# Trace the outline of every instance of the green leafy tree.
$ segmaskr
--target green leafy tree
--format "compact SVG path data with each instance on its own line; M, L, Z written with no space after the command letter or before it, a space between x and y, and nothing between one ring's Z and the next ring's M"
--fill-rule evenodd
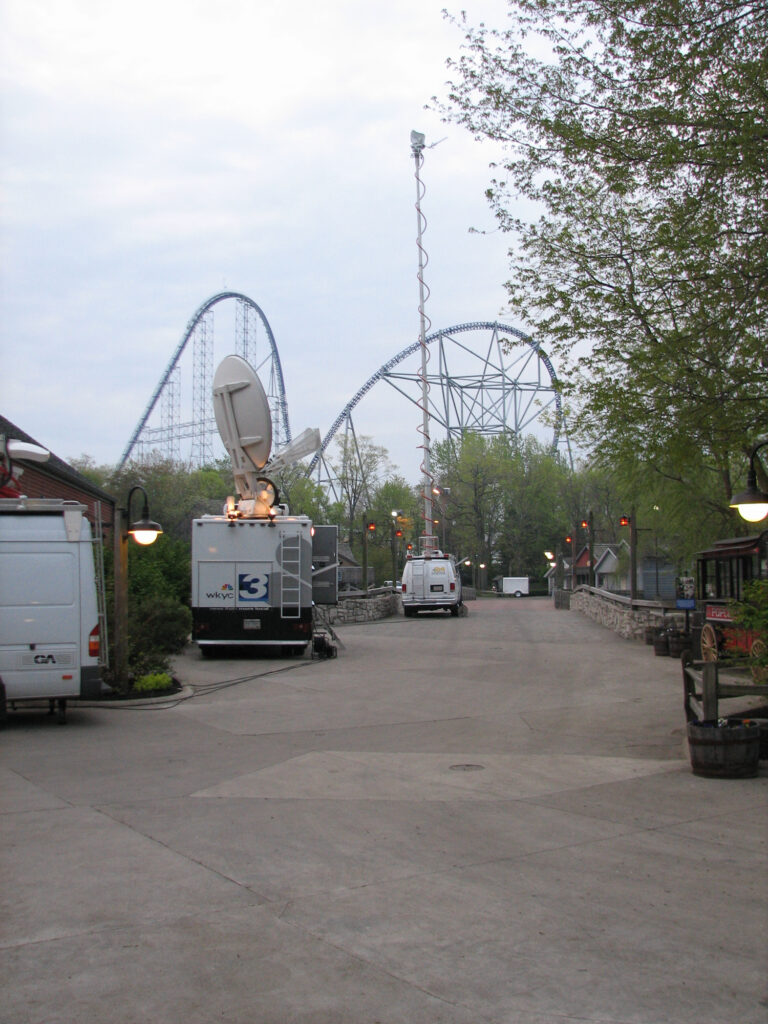
M505 462L508 440L503 437L490 438L473 432L466 432L458 443L452 438L434 445L432 462L435 474L442 487L451 491L445 509L451 525L450 532L451 545L459 559L467 558L474 564L492 565L497 541L503 523Z
M298 465L286 468L278 477L276 481L280 490L281 498L287 502L291 515L307 515L313 522L327 524L335 523L334 514L327 492L322 486L307 477L305 467Z
M728 529L725 510L736 473L743 473L745 453L768 422L768 335L764 326L768 294L768 90L768 8L761 0L510 0L508 28L464 27L466 44L444 112L479 137L501 145L505 159L487 194L503 231L512 232L510 302L571 371L567 390L578 431L606 465L634 467L638 462L684 491L704 478L723 515L719 529ZM519 216L522 196L542 214L528 223Z
M355 533L356 518L366 510L381 479L390 470L387 450L383 446L375 445L369 436L356 437L352 432L336 439L337 456L330 464L340 486L340 498L344 511L344 521L348 539L352 539Z
M422 520L419 488L411 486L400 474L394 474L383 480L371 493L369 507L365 510L377 527L375 533L368 535L368 563L374 570L375 580L379 583L400 578L405 558L405 546L409 541L418 547L417 539ZM396 537L396 530L401 530L402 537ZM359 547L357 543L354 548L357 554ZM398 512L397 516L392 515L393 511Z
M564 462L534 438L529 437L518 443L508 442L503 455L504 515L496 546L499 567L504 575L540 577L547 569L544 551L557 546L557 540L569 518L577 521L586 513L579 511L569 517L569 499L573 490L572 475Z
M140 484L147 493L151 517L162 526L165 536L189 541L192 519L202 514L221 512L227 496L234 492L232 472L228 462L194 470L159 455L155 455L143 460L129 462L121 469L114 472L108 483L107 490L116 495L119 503L124 504L132 487ZM141 513L140 496L134 498L131 514L137 516Z

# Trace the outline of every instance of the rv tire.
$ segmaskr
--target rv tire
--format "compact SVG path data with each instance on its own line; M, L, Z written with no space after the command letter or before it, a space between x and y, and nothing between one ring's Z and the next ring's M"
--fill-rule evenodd
M200 654L205 658L221 657L223 653L220 646L214 645L199 646Z

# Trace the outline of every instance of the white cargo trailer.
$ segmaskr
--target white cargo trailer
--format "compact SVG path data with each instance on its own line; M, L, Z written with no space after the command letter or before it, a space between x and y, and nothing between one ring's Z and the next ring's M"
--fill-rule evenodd
M529 595L529 577L502 577L502 593L509 596L520 597Z
M64 717L67 699L97 697L101 690L100 665L100 621L94 558L94 543L84 506L74 501L19 498L0 498L0 714L5 712L7 704L42 699L58 702L60 719Z

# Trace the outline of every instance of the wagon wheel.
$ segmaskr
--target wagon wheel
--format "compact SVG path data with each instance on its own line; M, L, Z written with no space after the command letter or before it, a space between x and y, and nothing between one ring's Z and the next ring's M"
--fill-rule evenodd
M717 661L719 656L718 647L718 639L717 634L713 626L708 623L703 626L701 636L701 652L702 660L707 661Z
M760 637L753 639L750 650L750 657L755 658L761 657L765 654L766 648L766 642Z

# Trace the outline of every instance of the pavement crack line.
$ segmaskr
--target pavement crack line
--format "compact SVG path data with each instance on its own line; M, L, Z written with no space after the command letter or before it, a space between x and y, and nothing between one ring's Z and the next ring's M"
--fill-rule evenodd
M199 859L182 852L148 832L142 830L125 822L105 808L93 807L93 810L115 824L146 840L169 853L174 857L197 867L215 877L251 894L257 902L256 906L268 906L274 902L249 885L230 876Z

